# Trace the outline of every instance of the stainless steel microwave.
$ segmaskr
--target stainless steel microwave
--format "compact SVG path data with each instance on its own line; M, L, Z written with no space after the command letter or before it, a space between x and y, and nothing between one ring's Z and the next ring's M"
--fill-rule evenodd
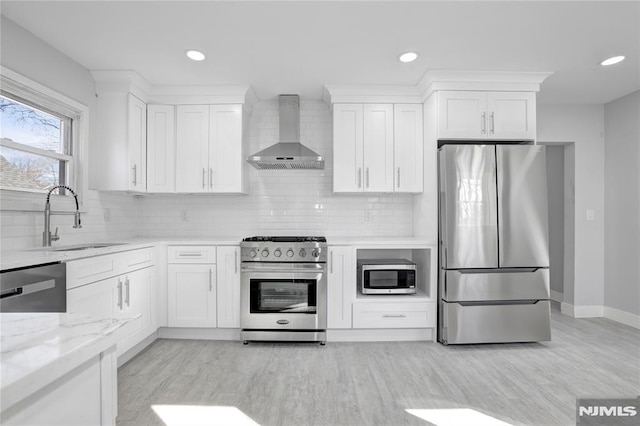
M359 259L357 265L358 285L362 294L416 294L416 264L406 259Z

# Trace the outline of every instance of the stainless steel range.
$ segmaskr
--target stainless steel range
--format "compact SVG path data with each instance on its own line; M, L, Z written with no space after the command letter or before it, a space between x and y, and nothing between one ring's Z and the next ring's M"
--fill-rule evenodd
M249 341L314 341L322 344L326 343L326 317L327 280L326 273L327 251L326 237L317 237L280 236L282 237L257 237L245 238L241 244L241 337L246 345Z

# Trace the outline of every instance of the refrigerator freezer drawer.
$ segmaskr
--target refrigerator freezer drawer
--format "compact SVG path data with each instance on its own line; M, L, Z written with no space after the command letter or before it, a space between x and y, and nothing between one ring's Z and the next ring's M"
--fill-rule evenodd
M550 299L549 269L542 269L506 272L470 271L444 270L441 298L447 302L464 301L522 300Z
M442 343L451 344L524 342L551 341L550 316L550 302L546 300L540 300L530 304L476 305L462 305L458 303L441 303L441 318L439 338Z

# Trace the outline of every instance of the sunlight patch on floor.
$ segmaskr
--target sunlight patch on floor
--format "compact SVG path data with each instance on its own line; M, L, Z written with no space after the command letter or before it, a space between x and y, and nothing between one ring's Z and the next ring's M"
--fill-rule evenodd
M464 408L455 408L453 409L406 409L407 412L437 426L466 426L470 425L479 426L512 426L512 425L472 409Z
M260 425L236 407L230 406L201 406L179 405L152 405L151 408L165 424L167 426L245 426L258 426Z

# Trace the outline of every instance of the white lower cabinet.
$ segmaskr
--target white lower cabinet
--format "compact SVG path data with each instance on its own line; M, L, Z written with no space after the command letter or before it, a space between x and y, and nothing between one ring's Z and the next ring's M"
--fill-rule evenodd
M217 327L222 328L240 328L240 246L218 246L217 252Z
M153 287L156 269L153 263L153 248L148 248L90 258L69 262L67 266L67 312L88 314L107 317L140 314L140 318L135 321L132 334L118 342L117 349L118 357L157 330L154 318L156 292Z
M348 329L352 327L351 305L355 297L355 261L353 257L353 248L349 246L337 246L328 248L327 295L328 300L327 307L327 328L332 329Z
M168 246L167 286L167 326L172 327L217 327L217 293L216 246Z
M376 329L387 328L431 328L436 326L435 304L432 302L359 302L353 304L353 328L372 328Z

